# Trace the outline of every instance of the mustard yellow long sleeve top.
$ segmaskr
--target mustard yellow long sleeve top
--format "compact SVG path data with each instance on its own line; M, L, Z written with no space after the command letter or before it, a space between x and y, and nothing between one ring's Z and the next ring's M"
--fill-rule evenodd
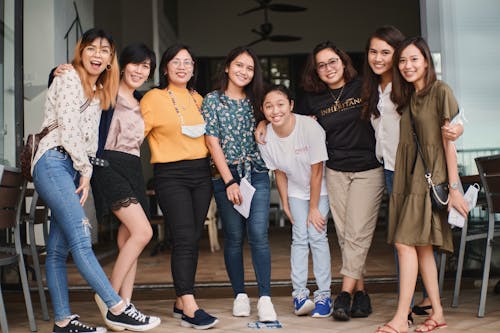
M155 88L145 94L140 103L140 108L143 116L145 128L145 136L148 140L151 153L151 163L165 163L186 160L191 160L203 158L208 156L208 150L205 143L204 135L197 138L192 138L182 134L181 129L181 121L176 111L171 97L166 89L161 89ZM202 96L197 93L191 94L188 89L183 89L173 86L167 88L172 91L177 107L184 120L184 125L196 125L205 122L199 110L202 102Z

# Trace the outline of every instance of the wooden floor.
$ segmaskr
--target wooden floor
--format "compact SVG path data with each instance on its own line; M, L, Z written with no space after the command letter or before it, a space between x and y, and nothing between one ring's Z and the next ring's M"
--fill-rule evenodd
M375 292L371 294L373 313L367 318L352 319L347 322L341 322L326 318L298 317L293 314L291 296L272 297L274 305L283 328L271 331L287 333L374 333L377 327L390 320L395 311L397 299L395 293L385 293ZM487 333L500 331L500 295L489 294L487 300L486 314L484 318L476 318L479 295L479 290L470 289L462 291L460 306L456 308L450 308L450 302L451 296L449 291L445 292L442 301L448 328L439 331L445 333ZM231 315L232 298L198 298L199 305L220 319L215 328L209 330L210 333L246 333L257 331L248 328L248 324L257 321L256 298L251 298L252 313L250 317L236 318ZM148 332L154 333L167 332L183 333L196 332L194 329L181 327L179 319L172 318L173 297L168 299L141 300L134 303L145 313L159 316L162 321L158 327ZM8 303L7 314L9 322L10 333L30 333L23 301ZM96 325L104 325L92 296L87 299L71 302L72 311L81 315L81 320ZM39 332L51 332L53 325L53 317L52 308L50 312L51 320L45 321L41 319L39 306L35 305L35 314ZM415 324L421 324L426 317L420 316L415 316ZM407 331L413 332L414 326ZM265 332L269 330L257 330Z
M309 317L296 317L292 311L290 273L290 228L270 227L270 241L272 252L272 286L273 300L280 320L283 325L282 332L310 332L314 326L314 332L342 333L346 332L367 333L375 332L377 327L390 319L396 308L397 300L393 248L385 243L385 228L378 228L367 260L367 280L371 281L368 285L374 311L370 318L354 319L348 322L336 322L330 318L316 319ZM210 252L207 236L205 233L202 239L197 277L197 298L200 306L219 318L221 322L210 332L248 332L247 324L256 320L256 294L254 289L248 292L252 300L252 316L247 318L236 318L231 316L232 295L225 270L222 251ZM140 257L134 297L134 303L146 313L161 316L162 324L150 332L195 332L191 329L180 328L178 320L172 318L171 313L174 297L170 267L170 253L168 249L155 256L150 255L155 245L154 240ZM473 283L463 284L459 308L450 308L452 284L446 285L442 300L449 328L445 332L467 333L497 332L500 328L500 297L490 291L487 300L486 317L481 319L476 318L479 291ZM69 264L69 281L72 289L71 300L72 311L82 315L82 320L94 324L103 324L89 288L74 266ZM7 314L11 333L29 332L22 292L5 292ZM329 235L332 254L333 298L339 292L340 278L340 255L335 233L331 231ZM36 319L39 332L50 332L53 324L52 308L49 303L50 321L42 321L37 293L32 292ZM250 285L255 281L249 251L246 245L245 252L246 277ZM114 256L109 256L103 260L105 272L110 275L114 261ZM98 254L103 255L108 247L100 245L96 247ZM421 323L424 318L418 316L415 323ZM490 281L490 287L494 286L497 281Z
M172 278L170 268L170 250L166 249L155 256L150 256L156 244L156 240L153 240L140 256L136 281L136 285L172 285ZM290 255L291 233L290 227L277 227L271 226L269 235L270 239L272 266L272 281L285 283L290 281ZM200 243L200 253L196 279L196 284L222 284L229 283L224 264L223 250L211 252L206 231ZM395 276L393 248L385 242L385 228L380 228L376 230L372 246L368 256L366 277L371 278L390 278ZM336 235L331 224L328 235L331 249L332 265L332 274L334 279L340 278L341 257ZM249 247L245 244L244 250L245 276L247 282L255 281ZM83 287L87 285L74 266L69 267L69 285ZM111 257L104 261L104 269L109 277L115 259ZM219 230L219 241L223 247L223 235ZM309 275L313 280L312 268L310 264Z

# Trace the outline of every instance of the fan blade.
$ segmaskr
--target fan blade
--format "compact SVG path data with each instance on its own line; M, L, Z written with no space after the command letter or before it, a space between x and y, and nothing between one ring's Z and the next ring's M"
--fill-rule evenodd
M288 42L297 41L302 39L302 37L285 35L273 35L268 37L269 40L275 42Z
M269 9L273 11L286 12L298 12L307 10L307 8L299 6L284 4L270 4L268 7Z
M267 39L268 38L263 37L262 38L255 40L247 44L246 46L249 46L247 47L254 45Z
M252 32L259 35L259 36L264 37L264 33L261 31L255 29L251 29Z
M242 16L256 11L264 9L266 6L262 5L261 6L255 7L245 11L241 12L236 15L241 16Z

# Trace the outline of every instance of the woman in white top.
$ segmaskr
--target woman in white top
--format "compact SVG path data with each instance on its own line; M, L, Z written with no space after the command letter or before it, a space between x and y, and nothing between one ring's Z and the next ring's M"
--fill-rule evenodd
M102 327L92 327L79 321L79 316L71 313L69 302L66 261L70 251L73 260L82 276L104 301L108 309L106 319L119 328L140 331L147 329L138 319L135 311L126 308L126 304L113 288L92 251L90 224L82 207L88 196L93 168L91 162L95 157L98 144L98 128L101 110L114 106L119 82L116 48L112 38L101 29L91 29L83 34L76 46L72 64L74 68L55 78L47 94L43 127L53 124L58 125L42 139L33 162L33 177L35 188L51 211L51 225L47 248L46 268L47 282L54 310L55 322L53 332L106 332Z
M266 145L259 145L259 149L267 167L275 172L276 182L285 213L292 223L291 270L293 288L294 314L299 315L304 315L312 312L313 317L329 317L332 311L330 294L331 276L330 251L326 231L327 218L329 206L324 173L324 163L328 158L325 142L325 133L321 126L311 117L293 114L293 102L287 88L283 86L273 86L266 92L263 103L262 111L269 122L266 133ZM314 274L318 288L314 293L314 304L309 298L309 288L307 290L309 246L312 253Z

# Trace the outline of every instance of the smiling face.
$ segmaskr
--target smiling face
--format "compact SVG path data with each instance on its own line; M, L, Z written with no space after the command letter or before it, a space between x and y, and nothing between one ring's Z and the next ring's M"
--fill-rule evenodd
M278 128L285 125L289 123L292 117L293 101L290 101L288 97L282 92L277 90L273 90L265 95L262 110L267 120L271 123L273 127Z
M133 90L135 90L141 87L150 75L150 60L148 59L143 62L139 63L128 63L125 67L122 72L122 81L129 87Z
M185 88L190 79L192 78L194 69L194 62L192 57L186 49L182 49L168 62L166 70L167 75L169 84Z
M81 53L81 62L83 67L87 72L91 80L96 81L100 74L105 70L107 65L109 65L112 59L112 49L110 44L108 40L104 38L95 38L91 43L84 47Z
M415 45L411 44L402 50L399 60L398 65L401 74L406 81L412 83L414 86L416 91L419 91L423 89L425 85L425 77L427 73L428 63L421 51Z
M394 48L385 41L381 39L375 37L371 39L367 57L368 57L368 63L373 72L378 75L391 75L393 60Z
M229 65L225 70L228 76L228 86L233 86L242 89L249 84L252 80L254 76L254 72L255 66L253 59L248 53L244 52L237 56Z
M344 74L345 65L343 63L340 57L331 48L327 48L318 52L315 56L316 72L321 81L322 81L331 89L337 89L345 85Z

